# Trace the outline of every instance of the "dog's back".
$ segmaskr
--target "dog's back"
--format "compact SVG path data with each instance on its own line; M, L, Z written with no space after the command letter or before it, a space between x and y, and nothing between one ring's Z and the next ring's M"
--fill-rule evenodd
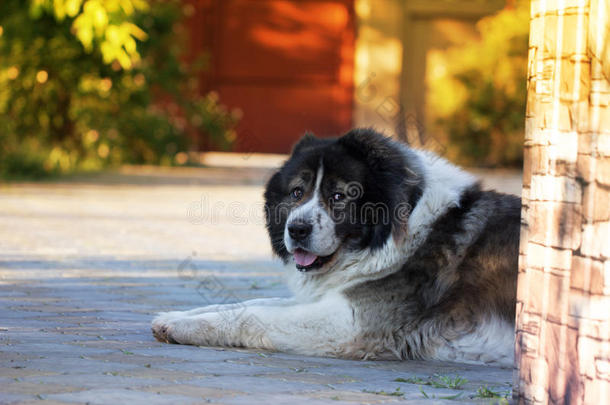
M463 192L459 205L450 209L435 221L425 241L397 272L380 279L361 283L348 290L346 294L353 305L367 341L383 342L393 354L405 359L435 358L439 360L512 362L520 216L521 203L519 197L482 190L476 185ZM374 355L376 347L356 348Z

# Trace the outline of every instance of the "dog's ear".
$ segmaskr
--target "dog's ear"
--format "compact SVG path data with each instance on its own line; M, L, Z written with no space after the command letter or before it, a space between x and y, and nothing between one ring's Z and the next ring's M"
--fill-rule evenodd
M392 167L395 161L402 161L402 156L392 140L371 128L359 128L349 132L339 139L339 143L351 152L355 156L365 161L370 168L374 170Z
M313 146L315 144L320 140L311 132L306 132L301 138L295 145L292 150L292 154L296 153L307 147Z
M375 171L383 171L397 169L401 171L404 169L403 155L395 143L389 138L371 128L359 128L350 131L339 139L339 144L343 145L351 154L365 162L369 168ZM391 175L400 173L388 173Z
M375 180L375 184L368 184L366 192L370 201L374 203L384 203L390 215L390 221L383 223L376 221L372 224L372 235L371 246L380 247L391 233L398 240L406 234L406 220L411 210L421 195L423 182L418 170L415 170L414 162L410 162L405 153L408 149L402 149L401 145L369 127L362 129L354 129L339 139L339 143L353 156L365 162Z
M289 213L286 207L282 207L282 202L287 193L284 189L284 181L281 168L268 181L264 194L264 210L266 222L266 226L270 240L273 252L286 263L290 255L285 246L283 237L285 224L288 218Z

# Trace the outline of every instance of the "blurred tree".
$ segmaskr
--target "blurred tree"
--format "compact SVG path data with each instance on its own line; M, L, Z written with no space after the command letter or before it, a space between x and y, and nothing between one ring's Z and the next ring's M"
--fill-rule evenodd
M0 177L16 176L39 177L53 173L77 170L96 170L106 166L126 163L185 164L188 160L187 152L194 130L204 133L212 143L224 147L230 146L238 116L219 105L216 94L200 96L196 73L205 66L205 58L186 65L181 54L187 40L180 27L183 9L178 1L100 0L3 0L0 4L0 152Z
M450 50L447 79L432 84L451 107L440 121L440 125L449 134L449 158L462 164L478 166L522 166L526 94L528 37L529 31L529 0L508 1L506 7L495 15L484 18L478 22L477 27L481 36L480 40Z

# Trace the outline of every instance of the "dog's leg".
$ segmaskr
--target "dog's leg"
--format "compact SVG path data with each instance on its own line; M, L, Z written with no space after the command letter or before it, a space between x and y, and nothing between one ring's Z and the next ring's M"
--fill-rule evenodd
M340 356L347 344L354 338L356 331L351 307L343 296L333 295L311 303L277 306L252 305L216 312L210 312L173 318L158 317L153 322L153 334L159 340L165 342L206 346L234 346L274 350L311 355L328 356Z
M295 304L296 300L293 298L258 298L237 303L229 304L215 304L184 311L179 311L161 312L157 314L157 318L167 318L167 320L175 318L179 318L213 312L219 312L239 309L248 306L283 306Z
M295 298L283 298L275 297L273 298L259 298L231 304L215 304L186 311L184 311L184 315L195 315L210 312L216 312L234 309L238 309L247 306L284 306L296 303Z

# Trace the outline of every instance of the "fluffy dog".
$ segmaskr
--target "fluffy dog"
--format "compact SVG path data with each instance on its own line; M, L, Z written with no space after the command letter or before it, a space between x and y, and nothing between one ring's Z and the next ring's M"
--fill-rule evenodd
M153 335L162 342L210 346L234 346L282 351L309 355L364 359L427 359L511 365L513 360L515 302L520 220L520 202L519 197L483 190L474 177L434 154L410 148L369 129L356 129L338 138L320 139L308 134L295 146L291 156L269 181L264 195L267 226L273 250L288 266L287 280L295 297L288 299L259 299L231 305L210 306L183 312L161 313L153 322Z

